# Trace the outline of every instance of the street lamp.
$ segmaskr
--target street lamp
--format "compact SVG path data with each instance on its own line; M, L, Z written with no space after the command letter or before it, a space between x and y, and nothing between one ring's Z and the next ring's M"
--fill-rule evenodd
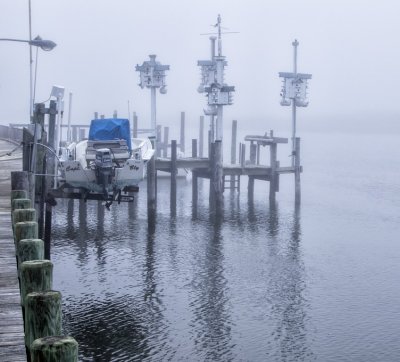
M50 40L47 40L43 39L39 36L38 36L32 40L26 40L10 38L0 38L0 41L4 41L19 42L27 43L31 46L36 46L34 47L40 48L45 51L51 51L56 45L56 43ZM34 116L33 115L33 102L34 96L33 98L32 75L32 54L30 51L30 117Z
M22 42L27 43L30 45L38 47L45 51L51 51L56 45L57 44L50 40L46 40L42 39L39 35L35 39L31 40L25 40L9 38L0 38L0 41L5 41Z
M56 45L56 43L50 40L42 39L39 35L32 40L28 40L9 38L0 38L0 41L4 41L19 42L27 43L31 46L34 46L40 48L45 51L51 51ZM34 116L33 115L33 101L32 78L32 58L30 55L30 113L30 117ZM34 164L36 152L37 132L36 122L35 124L34 131L34 147L33 152L32 163L30 168L33 173L35 168Z

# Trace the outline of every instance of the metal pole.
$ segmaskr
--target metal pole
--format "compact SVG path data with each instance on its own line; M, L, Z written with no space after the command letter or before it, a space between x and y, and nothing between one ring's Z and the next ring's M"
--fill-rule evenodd
M32 31L31 12L31 0L29 0L29 40L30 64L30 113L30 122L32 122L33 112L33 73L32 68L33 64L32 47L31 43L32 39Z
M222 141L223 137L223 107L222 105L218 105L217 108L217 114L216 131L216 135L215 140L218 141Z
M70 127L71 123L71 117L72 99L72 92L70 92L69 95L69 101L68 118L67 136L67 142L70 143L71 141L71 131Z
M295 96L292 100L292 167L296 166L295 165L296 140L296 99ZM296 79L297 71L297 47L299 43L296 38L295 40L292 44L294 48L293 67L293 71L295 78L293 79Z
M151 128L153 131L153 136L156 137L156 89L155 87L151 87Z

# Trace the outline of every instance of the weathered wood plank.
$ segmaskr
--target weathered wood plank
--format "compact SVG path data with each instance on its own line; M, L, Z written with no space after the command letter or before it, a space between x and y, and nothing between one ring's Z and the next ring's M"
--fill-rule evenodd
M7 162L0 158L0 261L0 361L9 362L27 361L25 346L22 312L20 304L19 283L18 284L14 241L11 223L11 205L10 201L11 189L11 171L20 171L22 167L21 159L18 160L14 159ZM15 146L5 141L0 140L0 150L12 150Z

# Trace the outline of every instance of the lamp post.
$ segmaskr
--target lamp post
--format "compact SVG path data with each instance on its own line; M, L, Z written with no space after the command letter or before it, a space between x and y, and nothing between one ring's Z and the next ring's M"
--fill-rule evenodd
M4 41L26 43L30 45L30 47L33 46L40 48L45 51L51 51L56 45L56 43L50 40L45 40L38 36L32 40L27 40L11 38L0 38L0 41ZM35 122L34 129L34 140L32 156L31 161L30 170L34 175L36 172L36 160L37 138L37 125ZM33 109L33 99L32 78L32 55L30 51L30 117L32 123Z
M4 41L21 42L27 43L30 45L38 47L45 51L51 51L56 45L56 43L52 42L54 41L41 39L42 38L39 36L32 40L25 40L10 38L0 38L0 41Z
M47 40L43 39L39 36L38 36L32 40L26 40L11 38L0 38L0 42L1 41L20 42L29 44L31 46L29 47L34 46L40 48L44 51L51 51L56 45L56 43L50 40ZM32 56L30 51L30 117L34 116L33 115L33 103L32 70Z

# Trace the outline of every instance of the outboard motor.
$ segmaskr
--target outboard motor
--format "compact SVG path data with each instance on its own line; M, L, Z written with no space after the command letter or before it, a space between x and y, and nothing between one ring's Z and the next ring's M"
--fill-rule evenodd
M96 180L98 184L102 185L103 189L103 194L106 200L108 197L108 187L112 180L113 174L113 165L111 153L110 149L106 148L96 149L95 168L96 176Z

